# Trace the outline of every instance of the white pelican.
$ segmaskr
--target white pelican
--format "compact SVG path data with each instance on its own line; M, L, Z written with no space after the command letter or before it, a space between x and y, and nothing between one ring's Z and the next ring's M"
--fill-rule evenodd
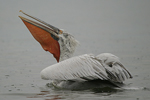
M79 42L71 35L39 19L27 14L22 11L19 11L31 18L32 18L37 21L36 22L28 19L21 16L19 16L22 20L33 36L41 45L45 51L48 51L53 54L58 63L57 63L46 68L41 71L41 78L47 80L53 80L52 84L57 87L68 89L84 89L84 87L88 88L108 86L119 86L119 88L121 83L122 85L126 78L127 79L132 78L132 76L128 70L123 66L118 57L112 54L108 53L103 53L96 56L92 54L86 54L78 56L72 57L75 50Z

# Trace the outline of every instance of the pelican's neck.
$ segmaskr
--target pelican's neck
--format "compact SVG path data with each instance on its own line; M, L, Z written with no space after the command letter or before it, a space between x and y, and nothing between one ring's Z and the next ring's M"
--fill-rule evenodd
M59 35L59 42L58 40L60 47L60 60L58 61L62 61L72 57L74 53L76 48L79 43L73 36L67 33L63 33Z

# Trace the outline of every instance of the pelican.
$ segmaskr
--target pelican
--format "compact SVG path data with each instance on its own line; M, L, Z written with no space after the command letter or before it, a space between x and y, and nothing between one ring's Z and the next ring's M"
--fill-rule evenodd
M74 53L76 48L79 43L72 35L62 30L47 23L20 10L23 14L35 20L36 21L33 21L24 17L20 16L19 16L26 26L35 39L37 40L45 51L49 51L54 57L57 61L58 63L55 64L48 67L47 67L41 71L41 78L47 80L52 80L52 82L51 82L55 87L65 89L75 89L79 88L80 89L85 87L88 88L108 86L111 86L120 87L126 79L129 79L133 77L130 73L124 66L120 61L118 57L112 54L108 53L103 53L96 56L92 54L85 54L78 56L73 56Z

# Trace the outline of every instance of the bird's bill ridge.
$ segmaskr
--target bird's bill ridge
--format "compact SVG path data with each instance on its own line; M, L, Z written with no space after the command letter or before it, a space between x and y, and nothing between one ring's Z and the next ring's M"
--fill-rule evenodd
M19 16L26 26L34 38L41 44L42 48L46 51L48 51L53 54L53 55L56 59L58 63L59 62L60 54L60 47L58 42L59 38L58 34L61 34L62 32L62 31L55 27L39 19L29 15L21 11L19 11L26 15L38 21L38 22L33 21L29 19L25 18L21 16ZM38 23L39 22L41 23Z

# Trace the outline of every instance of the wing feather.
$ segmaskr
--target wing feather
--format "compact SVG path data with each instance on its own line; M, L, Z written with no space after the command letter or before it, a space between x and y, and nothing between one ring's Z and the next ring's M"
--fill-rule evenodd
M88 54L83 55L70 58L70 59L65 60L53 65L46 68L41 71L41 77L42 79L51 80L70 80L79 81L96 80L94 79L108 80L114 82L118 82L122 83L125 79L132 78L132 77L128 70L124 67L116 56L106 53L108 54L101 54L96 57L92 55Z
M122 65L118 57L112 54L108 53L104 53L99 55L95 58L99 59L99 60L103 66L104 67L105 67L107 73L109 78L110 78L111 81L115 82L119 82L121 83L126 79L132 78L132 76L128 70Z
M101 63L94 59L94 56L85 54L85 55L74 57L61 62L53 65L46 68L41 71L41 75L42 79L45 79L50 80L48 79L55 80L78 80L78 81L82 80L86 81L87 79L92 80L97 79L106 80L107 78L107 74L104 67L101 64Z

